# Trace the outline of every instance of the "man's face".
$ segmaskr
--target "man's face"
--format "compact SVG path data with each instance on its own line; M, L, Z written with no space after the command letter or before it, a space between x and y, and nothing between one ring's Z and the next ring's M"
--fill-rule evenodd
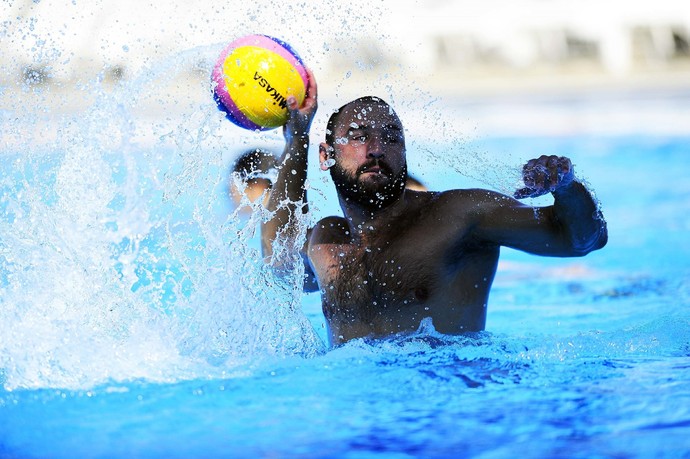
M406 168L405 143L403 128L397 116L385 103L368 101L353 104L345 109L339 116L334 134L335 142L334 146L336 163L331 169L331 176L340 195L366 207L380 208L395 200L402 194L407 174Z

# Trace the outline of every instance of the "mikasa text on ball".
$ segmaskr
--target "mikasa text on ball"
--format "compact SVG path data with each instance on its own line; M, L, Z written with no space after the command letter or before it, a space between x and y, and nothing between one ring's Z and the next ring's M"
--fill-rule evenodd
M304 99L308 82L308 77L303 62L296 52L286 43L278 39L263 35L250 35L238 39L229 44L222 52L213 70L214 97L219 107L233 123L243 128L251 130L268 130L284 125L288 118L287 99L292 94L301 106Z

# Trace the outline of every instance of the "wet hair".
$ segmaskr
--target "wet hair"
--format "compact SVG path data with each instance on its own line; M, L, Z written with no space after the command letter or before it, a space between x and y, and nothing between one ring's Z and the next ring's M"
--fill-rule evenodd
M325 141L329 146L333 147L335 143L335 131L339 118L340 114L350 106L361 103L363 104L374 103L385 106L392 110L389 104L379 97L373 96L363 96L344 105L332 113L327 123Z
M246 151L242 154L235 163L231 172L238 174L242 180L254 178L258 175L265 175L272 169L276 167L276 156L269 151L259 148Z

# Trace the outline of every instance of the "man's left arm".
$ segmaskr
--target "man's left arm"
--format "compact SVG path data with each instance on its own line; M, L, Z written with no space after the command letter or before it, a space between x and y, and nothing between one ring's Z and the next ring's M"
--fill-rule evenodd
M526 197L536 197L551 192L554 197L554 203L552 207L553 215L571 246L576 255L582 255L603 247L606 243L608 238L606 223L595 199L583 184L575 178L574 170L571 160L565 157L551 156L544 156L531 160L523 167L523 179L525 187L515 192L515 197L519 199Z
M551 256L581 256L601 248L606 244L608 237L606 223L593 196L581 182L576 179L571 161L567 158L554 156L542 156L528 162L523 169L523 180L526 186L514 193L515 198L537 197L551 192L554 197L554 205L545 207L536 207L527 206L506 196L479 199L477 215L476 236L481 240L506 246L536 254Z

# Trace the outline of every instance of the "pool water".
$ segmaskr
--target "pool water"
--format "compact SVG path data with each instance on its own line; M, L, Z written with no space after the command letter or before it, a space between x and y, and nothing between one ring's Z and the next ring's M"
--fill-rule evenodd
M155 74L111 92L94 87L83 90L100 101L78 110L22 110L25 93L18 91L14 104L1 110L0 179L0 458L134 457L485 457L690 457L690 197L688 176L690 136L653 132L581 133L556 135L419 138L409 142L410 169L434 190L478 185L508 192L515 187L520 161L545 152L571 156L578 174L594 188L608 222L610 243L602 250L577 259L549 259L504 249L491 296L486 332L446 337L424 322L417 334L381 340L356 340L328 350L318 294L301 295L297 283L277 284L260 263L257 224L264 214L237 211L227 199L228 171L233 158L256 141L279 146L277 134L238 133L208 101L183 103L164 98L141 114L132 99L145 105ZM337 211L331 184L310 164L310 192L316 217ZM462 104L450 102L431 106L446 119L466 119ZM59 97L44 87L38 96Z

